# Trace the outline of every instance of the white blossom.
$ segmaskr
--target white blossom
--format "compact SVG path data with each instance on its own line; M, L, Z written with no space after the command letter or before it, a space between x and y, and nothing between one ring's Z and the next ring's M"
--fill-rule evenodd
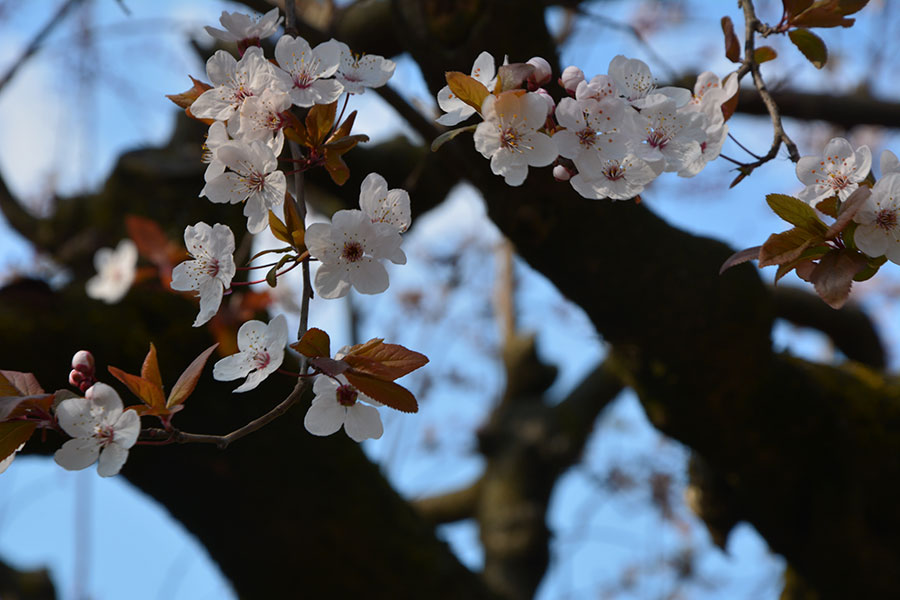
M825 147L824 156L804 156L797 162L796 173L798 178L806 187L798 193L798 198L809 203L813 207L821 201L836 195L842 201L847 199L851 193L857 189L859 183L865 179L871 169L871 150L864 145L854 151L849 142L843 138L833 138Z
M362 294L376 294L385 291L389 285L388 273L380 259L394 260L399 257L398 253L402 239L397 228L389 223L372 222L369 216L359 210L341 210L334 214L331 224L317 223L310 225L306 231L305 242L310 254L320 261L314 280L316 291L322 298L338 298L347 294L352 286Z
M204 222L199 222L195 225L186 227L184 235L185 245L194 260L185 261L175 267L172 277L171 286L173 290L184 291L196 290L200 298L200 311L193 325L197 327L209 321L217 312L221 303L224 290L229 287L236 271L233 256L235 245L233 233L227 225L215 224L212 228Z
M355 441L360 442L366 439L379 439L383 433L383 426L376 406L383 406L351 386L343 375L339 375L337 380L320 374L316 379L313 386L315 396L304 420L304 427L313 435L326 436L335 433L343 426L348 436Z
M248 230L252 233L259 233L265 229L268 223L268 211L277 207L283 203L286 190L286 179L284 173L277 169L277 160L271 148L263 142L252 142L248 144L236 141L222 144L217 151L217 156L231 171L223 173L206 184L200 194L217 203L236 203L245 202L243 214L248 217Z
M679 107L689 102L691 95L690 91L684 88L672 87L657 88L655 82L648 65L638 59L629 59L622 55L618 55L611 60L608 69L608 74L614 81L619 92L630 103L637 108L641 109L646 105L648 96L652 94L661 94L669 98Z
M896 155L890 150L884 150L881 155L880 160L880 168L881 176L883 177L889 174L900 172L900 161Z
M254 389L269 375L280 367L284 356L284 349L288 339L287 321L284 315L278 315L267 324L257 320L246 321L240 328L237 337L238 353L226 357L216 362L213 371L213 378L219 381L229 381L246 377L246 381L233 391L244 392Z
M623 200L639 195L643 188L660 174L659 167L662 163L651 164L644 161L632 154L628 154L620 160L611 159L606 161L598 172L580 173L571 178L570 182L574 189L583 197L595 199L608 198L616 200Z
M117 303L127 294L135 277L138 254L136 245L129 239L122 239L114 250L110 248L99 248L94 256L94 265L98 273L86 282L86 292L89 297L111 304Z
M341 44L335 40L330 40L311 48L307 41L301 37L294 38L286 35L279 39L275 49L275 56L281 69L288 74L289 80L287 87L292 102L301 107L310 107L316 104L331 104L344 92L344 86L338 81L330 78L336 74L341 61Z
M873 187L871 193L860 210L855 214L854 219L859 224L854 233L854 241L857 247L866 254L872 257L886 256L890 261L900 264L900 173L890 173L879 180Z
M279 80L276 76L276 68L266 60L261 48L254 46L247 49L239 62L228 52L219 49L207 62L207 74L213 87L199 96L190 107L191 113L198 118L206 118L225 121L231 118L246 98L260 94L270 86L279 87Z
M107 384L97 382L87 390L86 397L69 398L61 401L56 410L57 419L61 428L73 438L56 451L54 458L59 465L68 470L80 470L89 466L99 459L98 474L104 477L116 475L127 460L129 449L136 443L140 430L140 416L133 410L123 410L123 404L117 392Z
M446 113L435 121L446 126L453 126L465 120L475 114L476 110L455 96L448 86L444 86L437 95L438 106ZM488 91L493 91L496 80L495 74L496 72L494 59L489 52L481 52L476 59L471 70L471 77L484 84Z
M226 42L239 42L247 40L256 41L267 38L276 32L282 19L278 14L278 8L273 8L260 18L255 19L243 13L222 11L219 21L225 27L225 31L206 25L205 30L213 37Z
M489 95L485 98L482 108L483 122L478 125L474 134L475 148L486 158L490 159L493 174L502 175L508 185L515 186L521 185L527 176L529 166L547 166L558 157L556 146L548 136L536 130L544 126L547 115L547 104L536 94L510 90L497 96Z
M633 148L636 155L647 162L663 164L663 171L678 171L698 158L701 153L701 144L706 138L705 128L706 120L702 113L694 112L679 112L672 98L659 94L653 94L646 98L642 108L627 125L632 129Z
M623 158L627 151L627 137L624 131L626 119L633 118L634 110L617 98L607 97L600 101L588 99L579 101L569 98L562 99L556 111L557 122L566 129L554 133L552 138L561 156L572 159L580 172L598 172L606 160Z
M362 181L359 200L360 208L370 219L372 223L385 223L391 225L400 233L406 232L411 223L411 215L410 200L408 192L402 189L389 189L386 180L380 175L376 173L371 173Z
M697 112L704 115L706 124L705 131L705 140L700 143L701 152L691 161L686 161L677 174L682 177L692 177L699 173L707 163L719 156L721 149L728 134L728 128L722 112L722 105L734 96L738 90L737 78L735 73L730 74L722 81L712 72L707 71L699 75L696 83L691 101L679 110L683 112Z
M288 93L272 88L268 88L259 95L247 98L241 106L239 124L235 137L243 142L261 141L265 142L272 148L275 155L280 154L284 141L283 129L285 125L281 113L289 109L291 105L291 98Z
M208 182L225 172L225 165L217 156L217 148L230 140L225 125L222 121L215 121L209 128L205 142L203 146L202 162L208 165L204 175L204 181Z
M347 45L341 42L337 42L341 50L340 65L336 74L336 78L343 86L345 91L351 94L363 94L366 87L375 88L385 85L393 74L396 64L392 61L377 55L370 55L366 54L360 55L354 54Z

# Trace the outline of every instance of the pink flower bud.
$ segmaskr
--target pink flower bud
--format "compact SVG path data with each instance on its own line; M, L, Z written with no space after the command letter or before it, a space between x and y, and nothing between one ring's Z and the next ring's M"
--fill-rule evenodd
M72 368L85 373L93 373L95 366L94 358L90 352L85 350L77 351L72 360Z
M557 181L564 182L569 180L572 174L566 167L560 164L555 166L552 172L553 176Z
M586 80L582 70L574 66L567 66L559 79L559 84L572 96L574 96L579 82Z
M528 60L526 64L532 65L534 68L532 75L528 77L529 88L533 90L539 88L549 82L552 77L552 68L548 61L541 57L534 57Z
M69 383L74 387L78 388L84 380L84 374L76 370L71 370L69 376Z
M556 105L554 100L546 90L542 88L538 88L534 93L538 94L547 104L548 108L548 116L553 116L555 111Z

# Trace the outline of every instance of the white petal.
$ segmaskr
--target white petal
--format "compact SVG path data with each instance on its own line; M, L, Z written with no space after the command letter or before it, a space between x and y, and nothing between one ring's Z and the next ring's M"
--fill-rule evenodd
M75 438L87 438L93 435L98 419L91 413L91 402L85 398L68 398L59 403L56 410L57 419L60 426L67 434Z
M366 439L379 439L383 434L383 427L381 419L377 409L373 407L358 403L348 409L346 419L344 423L345 430L348 436L355 441L360 442Z
M323 263L318 267L314 281L316 291L322 298L331 299L345 296L349 291L351 287L349 276L346 269L342 266L338 264Z
M347 410L334 399L315 399L306 414L304 420L304 426L311 434L319 436L325 436L333 434L341 428L347 415Z
M138 414L135 410L125 410L115 423L113 427L115 432L114 437L114 445L119 445L126 449L132 447L136 442L140 432L140 418Z
M237 379L245 376L253 370L253 365L247 353L240 352L221 359L215 363L213 374L214 379L220 381L228 381Z
M384 266L378 261L368 257L364 257L352 265L349 269L351 283L360 293L367 294L376 294L384 292L389 286L389 280L387 271Z
M63 444L61 448L55 452L54 459L59 465L68 470L81 470L93 464L97 459L100 449L99 441L92 437L90 438L78 438L72 439Z
M128 449L116 443L112 443L103 449L100 454L98 466L98 474L103 477L110 477L118 474L127 459L129 451Z

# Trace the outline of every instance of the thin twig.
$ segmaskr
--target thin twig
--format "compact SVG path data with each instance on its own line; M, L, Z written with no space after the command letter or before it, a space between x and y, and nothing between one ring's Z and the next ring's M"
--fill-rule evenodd
M17 72L38 49L46 36L58 25L62 22L67 12L75 5L83 0L66 0L58 9L45 26L36 34L20 56L12 62L9 69L0 80L0 92L4 88Z

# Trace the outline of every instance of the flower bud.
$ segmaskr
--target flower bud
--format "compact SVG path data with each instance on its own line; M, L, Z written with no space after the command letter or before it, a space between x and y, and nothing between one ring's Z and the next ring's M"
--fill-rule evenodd
M90 352L85 350L80 350L72 357L72 368L86 374L93 375L95 368L95 363L94 358Z
M547 112L548 116L553 116L555 112L556 105L554 100L546 90L542 88L538 88L534 93L539 95L547 104Z
M73 387L80 388L81 383L84 381L84 374L76 370L71 370L69 376L68 381Z
M554 167L552 172L553 176L557 181L564 182L569 180L572 174L565 166L559 164Z
M567 66L559 79L559 84L566 89L566 90L570 95L574 96L578 83L585 80L585 76L582 70L574 66Z
M533 66L534 70L527 80L530 89L534 90L550 82L552 75L552 68L548 61L541 57L533 57L525 63Z

